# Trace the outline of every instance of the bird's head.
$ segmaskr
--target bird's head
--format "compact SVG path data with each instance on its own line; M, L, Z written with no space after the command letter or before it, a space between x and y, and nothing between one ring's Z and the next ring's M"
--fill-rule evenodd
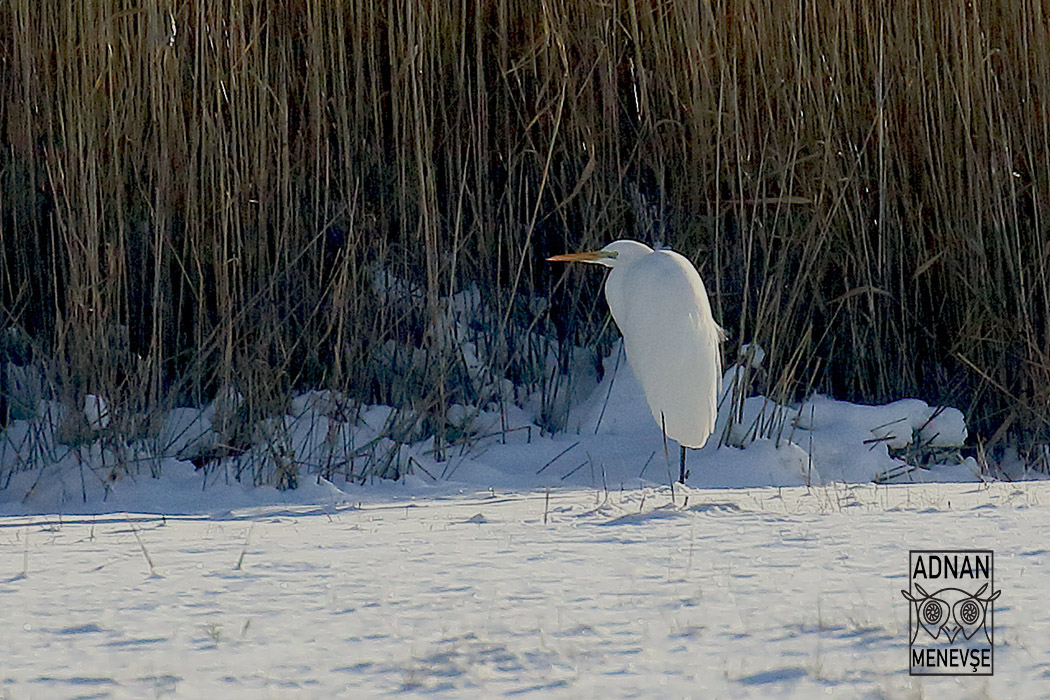
M599 264L612 268L624 265L653 252L651 248L639 242L631 240L618 240L597 251L564 254L553 256L546 260L553 262L583 262Z

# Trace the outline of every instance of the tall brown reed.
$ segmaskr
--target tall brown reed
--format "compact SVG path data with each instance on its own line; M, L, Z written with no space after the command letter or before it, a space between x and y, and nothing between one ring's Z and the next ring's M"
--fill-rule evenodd
M789 399L810 384L847 398L876 402L910 394L962 406L980 433L997 444L1010 435L1024 448L1048 441L1050 366L1046 208L1050 186L1050 38L1040 2L889 4L868 0L562 3L505 1L452 3L143 1L37 2L10 0L0 6L0 281L5 325L25 328L48 363L52 386L74 405L89 391L110 396L115 415L130 432L150 429L134 418L155 407L208 400L223 385L246 394L242 422L281 412L293 387L336 386L363 400L387 401L420 411L423 430L441 436L449 402L514 400L469 386L443 320L448 295L474 282L489 309L476 329L478 347L506 377L544 393L550 427L558 427L569 380L547 368L548 337L576 344L607 348L611 337L596 278L544 266L543 255L628 236L671 244L697 262L733 342L759 340L771 351L762 390ZM372 285L378 270L412 283L420 297L393 303Z

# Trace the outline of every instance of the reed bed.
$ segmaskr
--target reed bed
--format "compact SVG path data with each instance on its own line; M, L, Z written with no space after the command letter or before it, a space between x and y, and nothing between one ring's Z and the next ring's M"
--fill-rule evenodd
M42 367L49 393L75 407L90 393L108 397L115 429L128 436L149 433L153 416L174 405L202 405L230 386L246 397L236 419L245 424L283 412L294 390L333 387L361 402L387 402L420 417L410 434L449 441L448 405L515 401L502 382L482 388L466 376L448 321L450 294L477 289L472 339L494 372L526 392L543 391L545 428L562 428L572 353L585 353L598 366L615 336L600 296L600 277L547 266L544 256L628 237L669 244L698 263L733 353L741 342L759 341L769 354L754 388L782 401L815 389L866 403L913 396L964 408L980 445L993 455L1008 445L1037 460L1050 440L1050 210L1050 19L1041 1L886 3L875 0L523 2L226 1L8 0L0 5L0 282L5 358ZM375 281L384 274L412 291L395 299ZM545 356L554 348L561 359L553 372Z

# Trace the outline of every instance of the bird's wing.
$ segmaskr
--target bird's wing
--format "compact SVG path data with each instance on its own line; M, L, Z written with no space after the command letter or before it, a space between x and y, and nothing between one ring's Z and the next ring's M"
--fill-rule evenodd
M645 393L655 421L664 426L667 436L688 447L702 447L714 429L721 372L720 343L721 330L714 321L702 279L687 259L670 251L656 251L622 270L613 269L605 287L611 310L624 338L628 360Z

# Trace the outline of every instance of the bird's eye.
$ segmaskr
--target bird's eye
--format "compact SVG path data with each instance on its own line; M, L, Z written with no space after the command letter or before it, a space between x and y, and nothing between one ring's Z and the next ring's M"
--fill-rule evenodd
M981 608L973 599L963 601L959 608L959 612L958 616L961 622L968 624L972 624L978 621L981 612Z
M931 598L924 603L921 607L921 613L924 621L930 625L938 625L942 620L944 613L940 601Z

